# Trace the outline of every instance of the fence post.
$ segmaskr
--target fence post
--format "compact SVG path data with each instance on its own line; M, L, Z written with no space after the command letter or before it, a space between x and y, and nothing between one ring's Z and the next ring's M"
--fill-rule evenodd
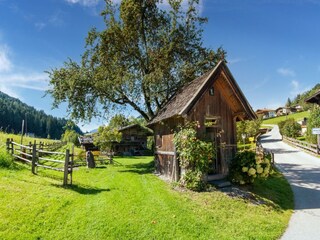
M271 160L273 167L275 164L274 152L271 152Z
M34 143L32 147L32 173L35 174L36 174L36 163L37 165L36 156L36 141L34 141Z
M69 172L68 170L69 164L70 150L68 149L66 149L65 159L64 172L64 179L63 184L65 187L68 183L68 172Z
M9 152L10 148L10 140L11 139L7 138L6 145L7 152Z
M74 157L74 143L72 146L71 160L69 164L70 170L68 168L68 170L70 174L70 183L72 186L72 177L73 171Z
M33 146L31 140L29 143L30 150L29 148L29 154L32 155L32 150L33 152L32 148Z
M11 155L15 154L14 153L14 149L13 138L10 139L11 151Z

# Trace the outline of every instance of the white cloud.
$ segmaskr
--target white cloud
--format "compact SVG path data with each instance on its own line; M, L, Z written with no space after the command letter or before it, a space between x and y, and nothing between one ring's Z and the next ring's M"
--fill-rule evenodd
M292 86L294 90L300 89L299 88L299 82L295 80L292 80L291 83Z
M54 26L62 26L64 23L63 17L64 13L62 11L58 11L56 12L50 16L49 21L48 19L48 23Z
M299 81L295 80L292 80L290 84L291 85L291 89L290 93L291 97L294 97L298 95L299 94L301 94L311 89L311 87L310 86L304 87L301 86Z
M296 75L294 71L292 69L288 68L281 68L277 69L277 72L281 75L285 77L295 77Z
M37 22L33 25L40 31L47 26L47 24L43 22Z
M7 72L11 70L12 68L12 64L10 60L8 54L9 56L9 51L8 47L4 45L2 47L0 44L0 73L3 72Z
M9 57L9 47L4 44L0 44L0 91L4 92L11 96L21 99L18 93L20 89L29 89L41 91L44 91L48 89L48 75L45 73L33 72L29 70L20 70L19 67L16 67Z
M234 58L229 60L228 61L228 62L230 65L245 61L244 59L240 58Z
M198 5L196 5L196 8L200 15L203 11L204 5L204 0L200 0ZM170 7L168 0L165 0L159 4L160 8L167 9L171 8ZM182 1L181 5L183 10L186 11L188 10L188 0L182 0ZM116 0L116 2L120 2L122 1Z
M48 89L48 75L44 73L9 73L7 74L0 74L0 85L4 88L8 90L11 89L13 93L14 92L14 88L18 87L19 88L30 89L35 90L44 91Z
M71 4L79 4L83 6L89 7L92 6L96 6L99 2L99 0L64 0L67 2Z

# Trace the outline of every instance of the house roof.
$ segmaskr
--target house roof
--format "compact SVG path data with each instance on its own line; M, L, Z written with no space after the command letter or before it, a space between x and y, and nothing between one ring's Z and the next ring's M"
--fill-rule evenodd
M139 128L140 130L145 132L147 136L152 136L153 134L152 130L146 127L142 126L139 124L131 124L133 125L129 125L118 129L119 132L122 132L129 129Z
M210 70L203 75L195 79L180 89L168 102L148 124L149 125L155 124L157 122L176 116L182 116L188 113L202 95L204 91L208 86L208 82L214 78L215 81L219 77L222 70L226 75L233 91L242 106L245 113L247 119L256 119L256 116L241 90L232 75L230 71L224 62L220 61L212 70Z
M305 102L310 103L315 103L320 105L320 90L313 95L305 100Z
M256 114L262 114L272 112L276 111L275 110L269 109L257 109L256 112Z

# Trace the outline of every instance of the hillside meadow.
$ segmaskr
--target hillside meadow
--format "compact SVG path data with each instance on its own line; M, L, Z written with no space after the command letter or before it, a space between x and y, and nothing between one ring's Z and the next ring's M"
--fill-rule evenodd
M142 157L115 158L114 165L107 164L101 165L94 169L80 167L74 170L73 177L74 185L62 188L63 173L39 168L37 176L32 174L28 165L17 162L10 165L0 167L0 232L0 239L278 239L286 228L293 209L293 198L291 190L285 179L278 172L266 181L257 181L252 188L249 188L255 201L249 198L231 197L213 188L207 192L193 192L178 188L173 184L167 183L154 174L153 157ZM1 146L0 153L0 163L4 158L11 160L9 155L5 153L5 149Z
M273 124L273 125L277 124L282 121L285 121L287 119L292 118L296 120L297 121L303 120L304 118L308 118L310 114L310 112L308 111L303 111L305 112L301 112L290 114L286 116L282 116L273 118L268 118L270 119L263 120L262 125L267 124Z

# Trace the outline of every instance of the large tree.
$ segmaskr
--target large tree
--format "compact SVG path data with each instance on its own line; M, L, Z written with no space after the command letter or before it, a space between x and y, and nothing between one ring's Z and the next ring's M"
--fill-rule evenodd
M216 51L203 47L202 36L202 25L208 20L199 16L197 9L198 0L188 0L187 7L182 4L182 0L167 0L168 6L163 4L163 0L124 0L118 5L109 0L105 0L106 6L102 14L105 24L105 30L99 31L95 28L91 29L86 39L86 47L80 64L70 59L64 63L63 67L49 71L51 89L47 91L54 97L54 106L56 107L62 102L67 102L71 117L76 119L89 120L100 113L106 113L118 108L130 106L148 121L152 118L183 85L213 67L217 62L225 57L225 52L220 48Z

